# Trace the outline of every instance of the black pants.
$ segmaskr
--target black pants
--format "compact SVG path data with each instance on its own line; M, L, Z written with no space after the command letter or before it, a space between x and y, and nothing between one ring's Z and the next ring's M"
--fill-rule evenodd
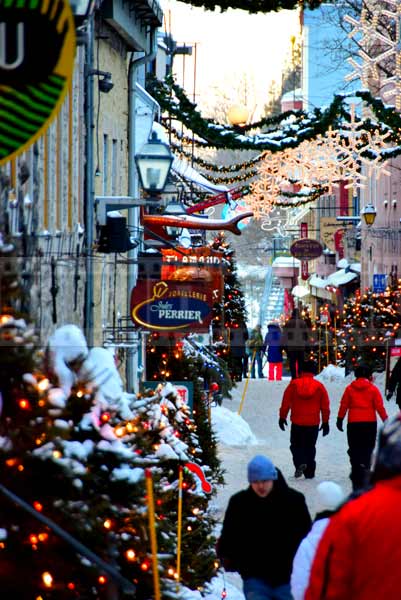
M302 368L304 361L304 350L288 350L287 355L291 374L291 378L294 379L298 377Z
M306 467L304 474L306 478L312 478L315 474L316 464L315 460L316 452L316 443L318 435L319 426L305 426L293 424L291 425L290 442L290 448L292 455L293 463L296 468L304 464Z
M377 426L376 422L356 422L348 423L347 428L348 451L351 467L351 471L350 478L352 482L354 490L363 486L370 469L371 458L376 442Z

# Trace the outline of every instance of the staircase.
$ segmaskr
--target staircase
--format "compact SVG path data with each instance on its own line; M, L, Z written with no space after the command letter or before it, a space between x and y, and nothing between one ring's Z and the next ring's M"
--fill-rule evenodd
M260 323L267 326L270 321L279 319L283 312L284 302L284 290L281 286L278 278L273 276L271 267L269 267L266 275L265 284L260 310Z

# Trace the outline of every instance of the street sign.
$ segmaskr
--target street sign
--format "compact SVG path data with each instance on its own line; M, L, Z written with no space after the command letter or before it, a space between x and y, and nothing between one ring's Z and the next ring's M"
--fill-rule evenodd
M323 250L321 243L317 240L306 238L302 238L295 241L291 244L290 249L291 255L300 260L307 261L312 260L318 258L322 254Z
M385 291L386 287L386 278L387 278L385 274L374 274L373 277L373 292L376 293L381 293Z
M169 381L176 389L178 395L183 402L187 404L190 409L193 410L193 398L194 390L192 381ZM167 382L157 381L143 381L141 385L142 385L144 389L151 389L155 390L159 385L162 385Z
M48 0L37 0L33 2L0 2L0 165L21 153L41 135L59 110L66 93L71 83L75 57L76 38L74 20L68 0L60 0L56 3Z

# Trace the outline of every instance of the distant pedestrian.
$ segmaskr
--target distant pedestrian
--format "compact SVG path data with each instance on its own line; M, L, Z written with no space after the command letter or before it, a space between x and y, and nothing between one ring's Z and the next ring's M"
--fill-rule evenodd
M401 580L400 568L401 560L401 521L400 517L401 491L401 412L385 423L379 435L378 448L371 481L372 487L345 503L337 513L332 516L318 546L312 568L308 587L305 594L305 600L393 600L400 598Z
M282 381L283 352L282 347L282 334L280 326L276 323L273 322L268 324L267 332L264 341L262 348L262 353L267 353L268 369L268 379L273 380Z
M257 324L252 330L248 340L246 344L249 351L249 355L251 362L251 377L255 379L256 369L256 365L258 372L258 377L263 379L263 367L262 360L263 354L262 350L263 344L263 339L261 331L261 325Z
M304 475L306 479L315 477L316 463L315 459L316 453L316 445L319 429L320 419L322 419L321 429L324 437L329 434L330 401L327 391L323 384L315 379L316 367L314 361L305 361L299 378L291 380L284 393L279 413L279 427L284 431L287 424L286 418L290 411L291 415L290 450L291 451L295 470L294 476L298 478Z
M230 327L230 350L232 366L232 378L236 381L241 381L243 376L246 376L247 370L248 359L246 351L246 342L249 337L248 331L244 322L240 322L237 327Z
M396 390L396 403L401 410L401 356L397 361L390 375L389 381L388 383L386 396L387 400L391 399Z
M300 542L310 530L311 520L304 495L288 486L282 474L267 457L258 454L248 463L248 475L249 487L235 494L230 498L225 515L220 538L217 545L217 553L225 569L229 571L237 571L243 579L243 589L246 600L292 600L290 589L290 578L293 558Z
M323 481L317 485L316 489L317 503L317 512L311 530L301 543L294 558L291 579L291 590L294 600L304 600L306 588L308 587L310 572L318 544L325 530L329 523L329 519L346 497L341 487L333 481Z
M301 318L300 313L298 309L294 309L290 319L284 324L283 329L282 344L288 359L291 376L294 380L301 373L303 363L306 357L305 355L310 347L310 330L305 320Z
M337 428L343 432L343 418L348 414L347 434L348 446L348 452L351 465L350 477L354 490L363 486L370 469L371 458L376 442L377 427L376 412L384 422L388 417L380 391L372 382L372 371L368 366L360 365L354 369L355 379L345 389L340 404L337 420Z

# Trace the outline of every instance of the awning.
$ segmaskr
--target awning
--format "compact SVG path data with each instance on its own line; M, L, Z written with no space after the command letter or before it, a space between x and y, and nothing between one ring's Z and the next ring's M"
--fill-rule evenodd
M296 285L292 290L292 292L291 292L293 296L300 298L304 297L310 294L310 290L304 286L300 285Z
M356 273L342 269L341 269L328 276L326 280L326 285L329 285L337 287L343 285L344 285L357 278L358 276Z
M341 269L329 275L325 278L319 277L316 273L312 274L308 282L309 286L320 289L326 289L328 286L336 288L340 286L345 285L350 282L359 277L358 273L349 270L349 266L345 269Z
M308 282L310 286L312 286L318 288L323 289L326 287L327 283L327 279L324 279L319 276L315 273L313 274L312 274Z

